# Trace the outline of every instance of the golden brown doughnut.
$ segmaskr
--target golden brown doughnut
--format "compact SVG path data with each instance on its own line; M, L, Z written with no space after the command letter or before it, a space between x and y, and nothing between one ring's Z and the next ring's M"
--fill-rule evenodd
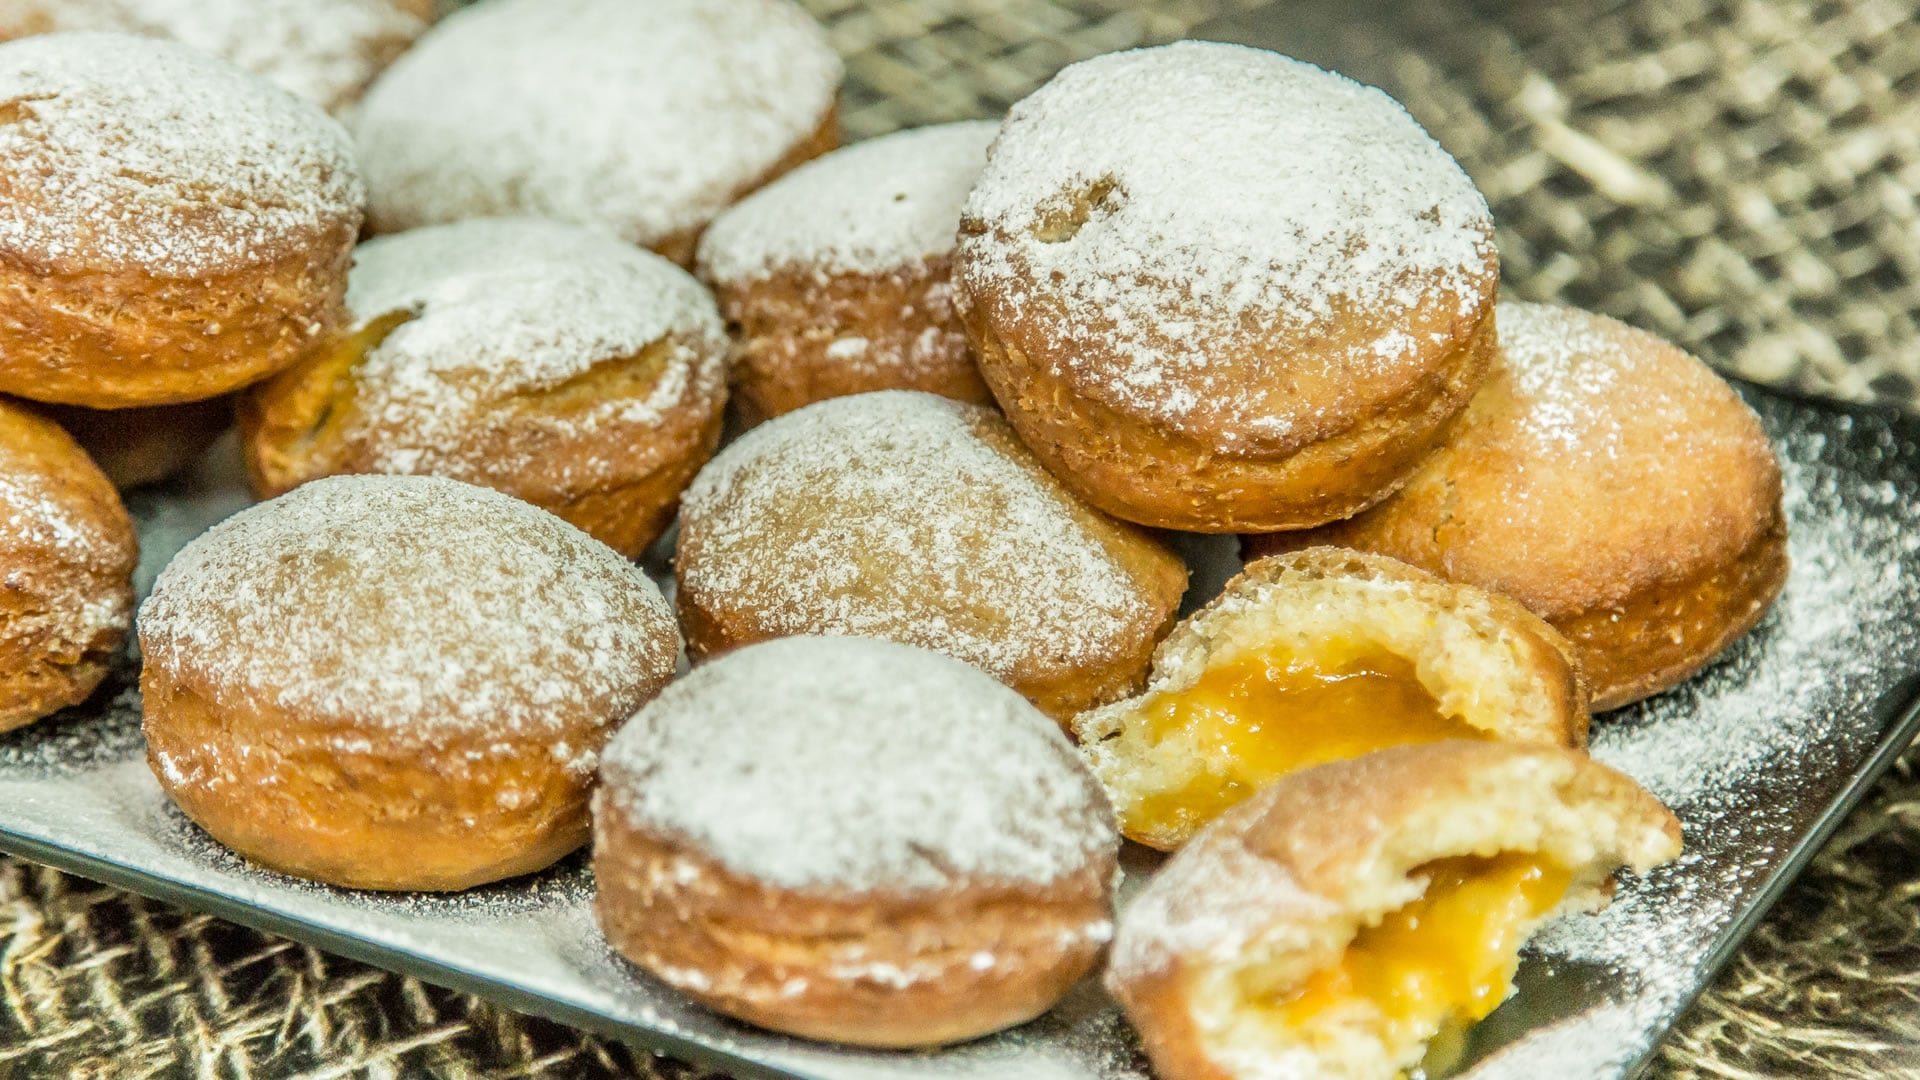
M144 721L149 761L164 791L213 837L252 861L289 874L349 887L394 890L457 890L542 868L587 841L588 795L605 738L672 677L677 641L670 610L657 590L630 562L557 518L503 494L441 478L356 476L321 479L229 518L189 544L161 574L139 615Z
M133 610L132 574L139 555L133 526L112 485L88 457L58 426L15 403L0 402L0 564L6 568L5 589L0 591L0 731L11 730L86 699L101 681L130 628Z
M1459 166L1387 95L1307 64L1245 46L1188 42L1103 56L1071 66L1011 110L963 214L955 274L957 300L985 379L1021 437L1067 483L1100 509L1142 524L1205 532L1302 529L1350 515L1388 495L1431 452L1484 377L1494 345L1493 308L1498 272L1487 205Z
M337 114L356 101L374 76L410 45L426 27L420 18L405 13L389 0L0 0L0 40L58 31L117 31L173 40L233 63Z
M1641 873L1678 856L1680 825L1667 809L1628 778L1573 751L1498 743L1447 742L1393 749L1288 775L1217 821L1170 861L1122 914L1107 982L1139 1031L1158 1075L1169 1080L1259 1080L1293 1076L1345 1080L1395 1080L1458 1038L1511 994L1518 949L1553 911L1599 909L1612 894L1614 870L1624 864Z
M736 409L749 425L826 398L885 389L921 390L964 401L992 403L950 301L949 264L962 203L979 173L998 123L966 122L903 131L835 151L766 186L718 217L702 238L697 265L736 334L732 370Z
M381 233L476 217L523 214L604 226L627 239L690 266L702 227L739 197L837 144L836 94L843 68L818 24L787 0L483 0L444 19L375 83L355 116L355 132L372 193L371 226Z
M181 402L214 397L286 366L336 324L364 193L346 134L318 108L220 61L173 43L120 34L44 34L0 45L0 382L0 393L100 408Z
M199 459L233 424L233 400L228 396L201 401L171 405L109 410L46 404L33 407L56 422L74 438L117 488L124 490L153 484L179 474Z
M1181 622L1156 652L1152 676L1141 695L1076 716L1071 728L1116 805L1123 834L1163 851L1177 848L1208 822L1283 774L1395 745L1484 738L1583 750L1589 722L1586 691L1565 640L1544 622L1505 597L1445 581L1387 558L1334 548L1315 548L1252 562L1207 606Z
M1691 355L1643 331L1576 309L1510 302L1499 305L1501 357L1494 376L1469 408L1455 437L1393 498L1363 515L1311 533L1249 538L1256 554L1303 544L1337 544L1386 554L1447 577L1510 595L1554 625L1574 644L1599 711L1617 707L1669 688L1695 672L1757 623L1785 583L1788 564L1780 469L1757 418L1727 384Z
M798 637L752 646L695 670L639 713L609 744L594 805L596 913L612 947L653 975L720 1012L793 1035L875 1046L921 1046L962 1040L1023 1022L1045 1011L1095 962L1110 935L1117 841L1106 799L1055 725L1011 691L964 664L923 650L871 639Z
M718 442L725 404L725 331L711 297L692 277L664 259L593 228L531 219L470 220L376 239L357 249L347 299L350 320L336 338L291 369L245 394L241 408L243 444L256 491L270 497L318 476L364 472L442 475L501 490L559 515L626 555L638 555L665 529L680 494Z
M1187 577L1181 562L1158 541L1083 505L1044 471L995 411L916 391L885 391L823 401L761 425L725 449L689 486L680 518L676 601L691 656L703 657L752 642L798 634L840 634L879 637L933 649L965 660L1007 683L1062 722L1082 708L1124 695L1139 685L1156 642L1172 623Z

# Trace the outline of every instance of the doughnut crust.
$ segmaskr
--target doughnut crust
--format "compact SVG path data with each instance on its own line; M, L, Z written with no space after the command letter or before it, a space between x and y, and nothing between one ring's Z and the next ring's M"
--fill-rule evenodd
M229 396L184 404L100 411L73 406L43 405L36 407L74 438L117 489L126 490L157 483L180 473L197 461L233 424L233 401Z
M425 29L425 23L389 0L0 0L0 41L58 31L117 31L173 40L225 60L337 114L357 100L369 82Z
M1161 850L1176 849L1213 818L1285 773L1399 744L1468 738L1585 749L1588 722L1587 695L1567 642L1548 625L1507 598L1445 581L1387 558L1334 548L1314 548L1253 562L1204 608L1182 622L1157 650L1152 677L1141 695L1080 714L1071 728L1116 805L1125 836Z
M436 477L327 477L232 517L195 540L162 573L140 614L144 726L153 773L176 804L216 839L254 862L288 874L348 887L389 890L456 890L539 869L584 843L589 831L588 798L599 751L613 726L658 692L672 676L677 642L669 607L634 565L559 519L502 494Z
M522 214L601 226L689 266L703 227L739 197L838 143L835 97L843 69L819 26L787 0L485 0L443 20L376 82L354 118L355 134L372 191L371 224L381 234L474 217Z
M317 107L182 45L127 34L43 34L0 46L0 371L0 391L39 400L106 408L170 403L211 398L284 367L338 321L350 247L359 228L364 192L345 133Z
M133 609L132 576L138 553L134 528L112 485L87 456L57 425L14 403L0 401L0 557L7 569L5 590L0 592L0 731L11 730L86 699L102 680L130 627Z
M717 456L688 489L680 521L676 601L691 655L697 659L756 641L798 634L842 634L886 638L953 655L999 678L1062 722L1078 710L1128 693L1140 683L1156 641L1170 628L1187 579L1184 565L1158 541L1081 504L1041 467L994 410L911 391L886 391L823 401L753 429Z
M1048 1009L1096 960L1109 936L1117 844L1107 802L1055 725L1014 693L964 664L923 650L871 639L798 637L752 646L698 669L640 712L610 744L595 805L596 912L611 946L656 977L720 1012L781 1032L860 1045L906 1047L959 1041L1023 1022Z
M1510 302L1499 306L1502 354L1495 374L1466 414L1456 435L1396 496L1365 514L1311 533L1249 538L1253 554L1308 544L1336 544L1389 555L1446 577L1510 595L1557 627L1574 645L1600 710L1615 708L1667 689L1697 671L1760 620L1786 581L1788 557L1780 468L1755 414L1704 363L1652 335L1576 309Z
M710 295L679 267L594 228L529 219L465 221L376 239L357 249L347 300L351 321L341 334L293 368L244 394L241 411L243 444L256 491L270 497L318 476L365 472L441 475L494 488L547 509L630 557L644 551L668 525L681 491L711 454L720 434L725 400L725 332Z
M1492 312L1499 268L1486 203L1452 159L1388 96L1329 72L1258 49L1192 42L1102 56L1070 67L1011 110L962 216L956 275L958 305L986 381L1022 438L1056 474L1101 510L1142 524L1202 532L1297 530L1348 516L1387 496L1437 445L1486 374L1495 342Z
M952 305L948 269L961 208L999 125L976 120L897 132L828 154L771 183L720 216L703 237L697 264L737 336L731 365L737 411L749 425L825 398L886 389L921 390L968 402L991 403Z
M1170 861L1122 914L1107 982L1140 1033L1158 1074L1188 1080L1388 1080L1419 1064L1430 1037L1481 1018L1510 993L1514 956L1524 939L1554 910L1595 910L1606 904L1618 865L1644 872L1679 855L1680 825L1665 807L1626 777L1573 751L1497 743L1447 742L1392 749L1291 774L1227 814ZM1451 1018L1397 1014L1405 999L1366 997L1370 974L1384 966L1393 993L1421 1000L1458 976L1455 964L1415 982L1406 972L1437 947L1487 965ZM1402 950L1379 951L1383 929ZM1504 944L1490 949L1487 932L1498 928ZM1442 884L1466 887L1442 896Z

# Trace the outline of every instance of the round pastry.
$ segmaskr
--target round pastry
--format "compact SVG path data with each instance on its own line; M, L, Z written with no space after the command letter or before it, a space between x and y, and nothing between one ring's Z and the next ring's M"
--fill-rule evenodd
M104 678L130 627L134 599L132 577L138 555L134 528L112 485L75 442L55 424L14 403L0 402L0 561L6 566L5 589L0 591L0 732L15 729L57 710L84 701Z
M1187 578L1180 561L1154 538L1085 507L1043 469L994 410L918 392L886 391L824 401L757 427L724 450L689 486L680 520L676 600L690 653L697 658L756 641L799 634L841 634L884 638L928 648L965 660L1010 685L1057 719L1132 691L1144 675L1154 644L1172 624Z
M1277 54L1235 45L1190 42L1101 56L1069 67L1011 110L964 210L956 256L956 299L986 381L1016 429L1053 471L1103 511L1144 524L1205 532L1300 529L1347 516L1385 497L1431 452L1484 377L1494 346L1493 307L1499 270L1487 205L1458 165L1385 93Z
M594 803L596 912L611 946L645 970L717 1011L781 1032L854 1044L907 1048L963 1040L1024 1022L1046 1010L1095 962L1109 937L1118 845L1108 804L1058 728L1011 691L960 662L918 649L871 639L800 637L753 646L692 672L640 712L610 743Z
M285 873L348 887L394 890L456 890L540 869L584 843L590 830L588 799L600 750L613 727L659 691L673 674L677 641L670 610L657 589L630 562L552 515L495 492L438 477L326 478L241 512L192 541L161 574L139 616L145 732L150 763L164 791L213 837L252 861Z
M99 411L76 406L39 405L38 410L55 421L74 438L116 487L125 490L156 483L181 473L200 458L233 424L233 403L229 396L182 404Z
M410 45L426 26L421 20L400 10L391 0L0 0L0 40L57 31L120 31L173 40L231 62L335 113L355 102L375 75Z
M381 233L479 216L523 214L601 225L688 266L704 225L739 197L836 144L835 97L843 69L819 26L787 0L485 0L442 21L378 80L358 111L354 127L372 192L371 223Z
M1510 595L1554 625L1572 642L1591 686L1596 710L1613 709L1670 687L1698 670L1760 620L1785 583L1789 563L1780 469L1757 418L1728 385L1697 359L1649 334L1576 309L1510 302L1499 305L1501 356L1494 377L1473 402L1454 438L1394 497L1366 514L1309 534L1249 538L1250 549L1261 553L1303 544L1336 544L1387 554L1444 576Z
M214 397L286 366L338 321L351 246L360 224L363 190L345 133L317 107L183 45L128 34L43 34L0 46L0 393L101 408L170 403Z
M1331 1080L1391 1080L1422 1064L1442 1075L1465 1030L1507 999L1523 942L1554 912L1604 907L1622 863L1642 873L1679 855L1680 825L1665 807L1626 777L1573 751L1492 743L1447 742L1392 749L1291 774L1217 821L1170 861L1122 914L1107 982L1140 1034L1159 1076L1216 1080L1321 1077Z
M1081 714L1071 724L1084 752L1115 803L1123 831L1129 838L1166 851L1178 847L1211 820L1283 775L1322 763L1356 757L1388 746L1458 739L1490 739L1581 749L1587 744L1587 696L1567 643L1549 625L1505 597L1445 581L1390 559L1332 548L1316 548L1253 562L1211 603L1180 623L1157 651L1150 680L1141 695Z
M738 337L731 366L737 406L750 424L826 398L884 389L918 389L977 404L991 402L951 304L949 263L962 204L979 173L998 123L964 122L904 131L839 150L806 164L750 196L715 220L700 242L698 265Z
M340 334L291 369L246 393L241 406L243 442L255 488L267 497L319 476L347 473L412 473L442 475L501 490L547 509L629 556L638 555L665 529L681 492L718 442L725 405L725 331L710 295L692 277L664 259L590 227L525 219L472 220L375 239L356 250L347 299L350 318Z

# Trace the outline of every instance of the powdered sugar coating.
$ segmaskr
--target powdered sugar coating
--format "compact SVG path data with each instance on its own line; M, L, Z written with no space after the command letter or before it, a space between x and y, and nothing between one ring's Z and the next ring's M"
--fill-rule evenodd
M89 645L101 636L123 634L132 619L131 575L137 552L130 525L115 527L101 516L102 507L89 505L71 477L56 479L41 456L0 440L0 555L9 567L8 589L22 604L0 627L0 635L16 639L40 639L35 650L48 648L51 641ZM76 446L70 469L86 460ZM111 496L111 487L99 477L99 493Z
M1341 908L1331 900L1308 891L1278 862L1249 851L1239 836L1225 833L1184 848L1179 858L1169 860L1128 907L1117 934L1110 964L1111 980L1130 980L1157 973L1179 959L1229 966L1244 957L1255 943L1285 919L1301 923L1334 919Z
M1097 662L1136 626L1159 622L1149 600L1077 516L1088 513L1007 436L1002 446L988 442L981 430L1005 424L991 410L916 391L885 391L823 401L756 427L717 456L690 486L683 499L679 585L684 595L709 608L750 606L772 634L829 633L883 637L929 648L976 665L996 677L1012 678L1022 663L1043 656L1063 665Z
M346 133L316 106L184 45L123 34L65 33L34 36L0 46L0 251L52 269L135 270L178 279L218 274L283 259L324 238L357 228L365 194Z
M121 31L174 40L228 61L334 112L350 103L381 69L426 28L423 22L386 0L0 0L0 38L52 31Z
M603 757L604 797L636 826L684 842L738 874L788 888L896 892L932 891L968 884L1050 884L1114 856L1119 841L1107 801L1056 725L1015 693L962 663L920 649L872 639L793 637L745 648L700 667L665 691L614 736Z
M173 677L220 702L260 701L328 723L346 719L430 738L440 734L538 734L616 722L673 668L676 637L670 611L658 590L635 566L558 518L505 495L438 477L349 476L319 479L233 516L190 543L160 575L138 618L146 663L164 665Z
M1405 358L1423 349L1449 351L1491 301L1497 270L1487 205L1459 166L1387 94L1266 50L1187 42L1099 57L1071 66L1012 109L966 206L959 249L962 303L993 305L1037 324L1051 345L1031 362L1060 367L1078 390L1111 408L1180 428L1202 428L1224 445L1287 437L1323 412L1353 412L1370 396L1403 390Z
M609 360L631 356L664 341L659 373L643 398L611 398L554 417L517 413L502 421L523 432L535 425L578 432L606 423L647 424L688 403L719 399L725 380L725 330L710 294L680 267L596 228L532 219L478 219L377 238L356 249L346 303L358 327L401 312L413 315L370 349L355 370L357 409L381 434L368 444L374 470L388 472L452 472L476 476L510 476L522 463L500 453L497 441L471 439L514 396L552 390ZM612 469L614 462L580 461L569 469ZM490 448L485 460L469 459L476 444ZM583 475L557 478L576 485L593 479Z
M985 162L987 149L1000 125L976 120L901 131L847 147L808 163L753 194L717 218L701 240L698 263L703 279L728 284L764 276L781 269L876 275L895 273L952 251L963 204Z
M569 221L603 223L631 241L648 245L705 223L818 128L832 107L842 70L821 29L787 0L488 0L444 20L374 84L358 113L354 127L373 192L373 218L383 228L403 228L476 216L527 213Z

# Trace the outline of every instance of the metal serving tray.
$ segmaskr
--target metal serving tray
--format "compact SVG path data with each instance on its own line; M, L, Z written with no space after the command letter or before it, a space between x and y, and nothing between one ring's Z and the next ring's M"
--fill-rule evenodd
M1752 393L1785 464L1795 567L1784 598L1760 628L1699 679L1652 702L1599 719L1594 753L1636 775L1671 803L1685 824L1689 851L1678 864L1624 885L1606 915L1556 923L1527 952L1516 997L1476 1029L1467 1059L1471 1076L1594 1080L1629 1076L1844 815L1914 736L1920 578L1920 423L1845 410ZM1002 1035L936 1053L862 1052L763 1034L704 1012L611 956L591 919L592 878L580 856L543 874L451 897L361 894L304 883L250 867L217 846L170 805L146 769L139 725L136 673L130 661L93 703L0 739L0 848L91 878L221 916L744 1076L852 1080L973 1077L1001 1080L1115 1080L1148 1076L1145 1061L1116 1010L1091 979L1043 1019ZM218 455L197 477L130 501L144 536L141 588L188 538L247 502L235 469ZM1234 569L1230 544L1189 543L1201 594ZM1153 871L1154 856L1134 849L1126 859L1134 881Z

